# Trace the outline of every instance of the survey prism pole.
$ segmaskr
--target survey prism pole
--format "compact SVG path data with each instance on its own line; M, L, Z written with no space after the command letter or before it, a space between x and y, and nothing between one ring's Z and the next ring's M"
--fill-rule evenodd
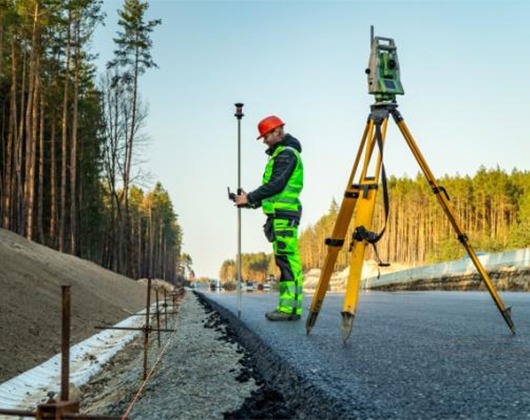
M238 319L241 315L241 305L242 283L242 269L241 246L241 209L242 208L238 207L238 235L237 239L238 247L237 256L238 254L237 263L237 274L238 280L237 284L238 306ZM236 111L234 115L238 121L238 150L237 167L238 175L237 190L237 194L241 194L242 190L241 183L241 120L244 115L242 109L244 105L243 103L235 103Z

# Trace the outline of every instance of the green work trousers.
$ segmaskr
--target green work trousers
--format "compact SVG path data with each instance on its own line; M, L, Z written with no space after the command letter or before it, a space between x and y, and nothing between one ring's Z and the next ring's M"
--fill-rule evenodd
M273 236L273 247L275 262L280 271L279 292L279 302L277 310L284 313L302 315L302 295L303 278L302 269L298 245L298 228L296 223L286 219L274 218L272 220Z

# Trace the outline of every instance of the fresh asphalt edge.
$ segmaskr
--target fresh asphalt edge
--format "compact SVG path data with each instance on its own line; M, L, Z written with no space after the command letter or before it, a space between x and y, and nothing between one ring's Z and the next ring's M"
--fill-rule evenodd
M284 397L290 412L296 414L291 418L302 419L334 419L338 418L347 419L360 418L353 413L351 408L344 405L342 401L320 388L307 378L287 359L263 342L259 336L249 329L247 325L226 308L209 298L206 294L196 292L199 298L217 312L233 331L241 345L248 351L252 358L255 367L270 389L276 390Z

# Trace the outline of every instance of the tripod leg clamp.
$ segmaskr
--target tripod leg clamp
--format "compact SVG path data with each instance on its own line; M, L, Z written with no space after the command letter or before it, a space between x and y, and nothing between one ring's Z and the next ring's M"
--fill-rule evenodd
M325 241L325 245L332 247L342 247L344 243L344 239L340 239L326 238Z

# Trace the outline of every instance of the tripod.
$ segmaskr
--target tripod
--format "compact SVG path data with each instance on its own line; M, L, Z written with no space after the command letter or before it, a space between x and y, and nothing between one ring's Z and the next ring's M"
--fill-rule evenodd
M372 106L355 160L331 237L326 239L327 255L311 305L306 325L306 329L308 336L315 323L323 303L333 269L339 252L344 244L349 224L354 216L354 229L350 245L351 256L349 274L342 312L342 337L345 342L350 336L358 300L362 269L366 247L378 241L385 229L378 234L370 231L373 219L377 191L381 173L384 187L385 213L388 209L388 198L386 194L386 178L383 162L383 149L389 116L393 117L443 210L457 234L458 239L467 252L502 316L513 334L515 334L515 327L511 317L511 308L506 308L477 256L450 205L449 197L444 188L438 185L430 169L397 108L397 101L377 102ZM377 144L379 151L372 176L368 175L369 167ZM358 184L353 182L362 159L363 163Z

